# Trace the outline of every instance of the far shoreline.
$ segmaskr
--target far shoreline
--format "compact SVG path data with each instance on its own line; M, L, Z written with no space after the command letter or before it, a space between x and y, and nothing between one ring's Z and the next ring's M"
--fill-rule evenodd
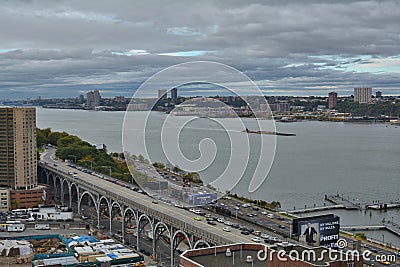
M376 118L372 117L367 119L364 118L360 119L351 119L343 120L345 119L324 118L316 117L315 119L309 118L304 119L293 116L298 120L291 122L285 122L279 121L282 115L274 116L275 122L284 123L286 124L303 122L312 121L335 122L359 123L371 124L380 123L389 123L390 125L390 120L395 120L400 118L394 117L388 118L380 117ZM51 107L35 106L31 106L33 107L51 110L72 110L77 111L100 112L126 112L126 110L91 110L80 108L73 108ZM249 116L238 116L241 118L254 118ZM255 118L257 120L265 120L262 118ZM165 113L162 111L155 111L161 113ZM138 110L132 112L142 112ZM147 110L142 110L145 111Z

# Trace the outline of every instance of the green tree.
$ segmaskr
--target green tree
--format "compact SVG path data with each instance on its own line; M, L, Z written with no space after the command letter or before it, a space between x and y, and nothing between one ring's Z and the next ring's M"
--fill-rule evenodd
M276 210L281 208L281 203L278 201L272 201L270 205L272 209Z
M80 142L82 142L82 140L76 136L72 135L67 135L69 136L62 137L58 139L57 144L58 148L61 148L70 146L75 145L79 145Z
M48 144L49 142L48 136L46 136L45 132L40 130L41 129L37 129L36 131L37 141L37 147L42 147L44 145Z
M163 163L159 162L154 162L153 165L155 168L165 169L165 165Z
M52 132L48 135L49 143L55 146L57 146L57 143L60 138L68 136L69 135L65 132Z
M368 239L367 238L365 234L366 233L361 232L360 233L356 233L355 236L357 238L364 240Z

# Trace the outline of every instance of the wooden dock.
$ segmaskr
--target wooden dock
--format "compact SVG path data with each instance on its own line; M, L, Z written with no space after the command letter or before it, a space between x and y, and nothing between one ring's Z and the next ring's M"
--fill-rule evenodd
M379 203L367 205L366 206L367 209L379 210L383 210L396 208L400 208L400 203L398 202L389 202L387 203Z
M342 209L346 208L342 205L328 205L328 206L310 207L311 208L296 209L288 211L287 212L287 213L292 214L306 213L319 211L335 209Z
M360 204L352 202L352 201L343 197L343 194L341 197L338 193L337 195L326 195L325 198L328 201L336 205L342 205L345 209L350 210L358 210L362 209L362 206Z
M400 226L396 224L390 223L384 223L380 225L355 225L345 226L341 226L340 229L346 231L360 231L379 230L386 230L398 236L400 236Z

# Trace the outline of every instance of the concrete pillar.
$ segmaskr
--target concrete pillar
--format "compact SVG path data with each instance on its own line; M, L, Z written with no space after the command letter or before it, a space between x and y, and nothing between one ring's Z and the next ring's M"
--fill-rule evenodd
M98 205L96 210L97 212L97 225L99 230L100 228L100 202L99 205Z
M138 218L137 221L136 225L137 237L137 250L140 251L140 222Z
M120 213L121 211L122 225L122 243L125 244L125 215L124 217L125 206L123 205L122 204L121 209Z
M65 206L64 205L64 183L65 182L61 181L61 190L60 197L61 205Z
M73 199L72 192L72 186L70 183L69 188L69 207L72 208L72 197Z
M173 239L174 235L173 228L171 225L170 234L171 234L170 241L170 249L171 247L170 256L170 266L172 267L174 263L174 237Z
M155 259L156 257L156 229L152 229L153 233L152 248L152 253ZM154 224L154 219L153 222ZM155 226L154 228L156 228Z
M112 205L111 201L113 200L110 200L109 203L110 203L109 206L109 234L111 238L112 236Z

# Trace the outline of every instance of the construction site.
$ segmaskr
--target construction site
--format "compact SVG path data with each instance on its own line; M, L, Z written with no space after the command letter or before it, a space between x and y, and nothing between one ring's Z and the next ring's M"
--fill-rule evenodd
M108 266L126 263L142 263L144 258L129 248L117 243L112 239L108 239L98 240L89 235L64 235L56 234L50 235L28 236L10 240L0 240L0 266L77 266L78 263L81 266Z

